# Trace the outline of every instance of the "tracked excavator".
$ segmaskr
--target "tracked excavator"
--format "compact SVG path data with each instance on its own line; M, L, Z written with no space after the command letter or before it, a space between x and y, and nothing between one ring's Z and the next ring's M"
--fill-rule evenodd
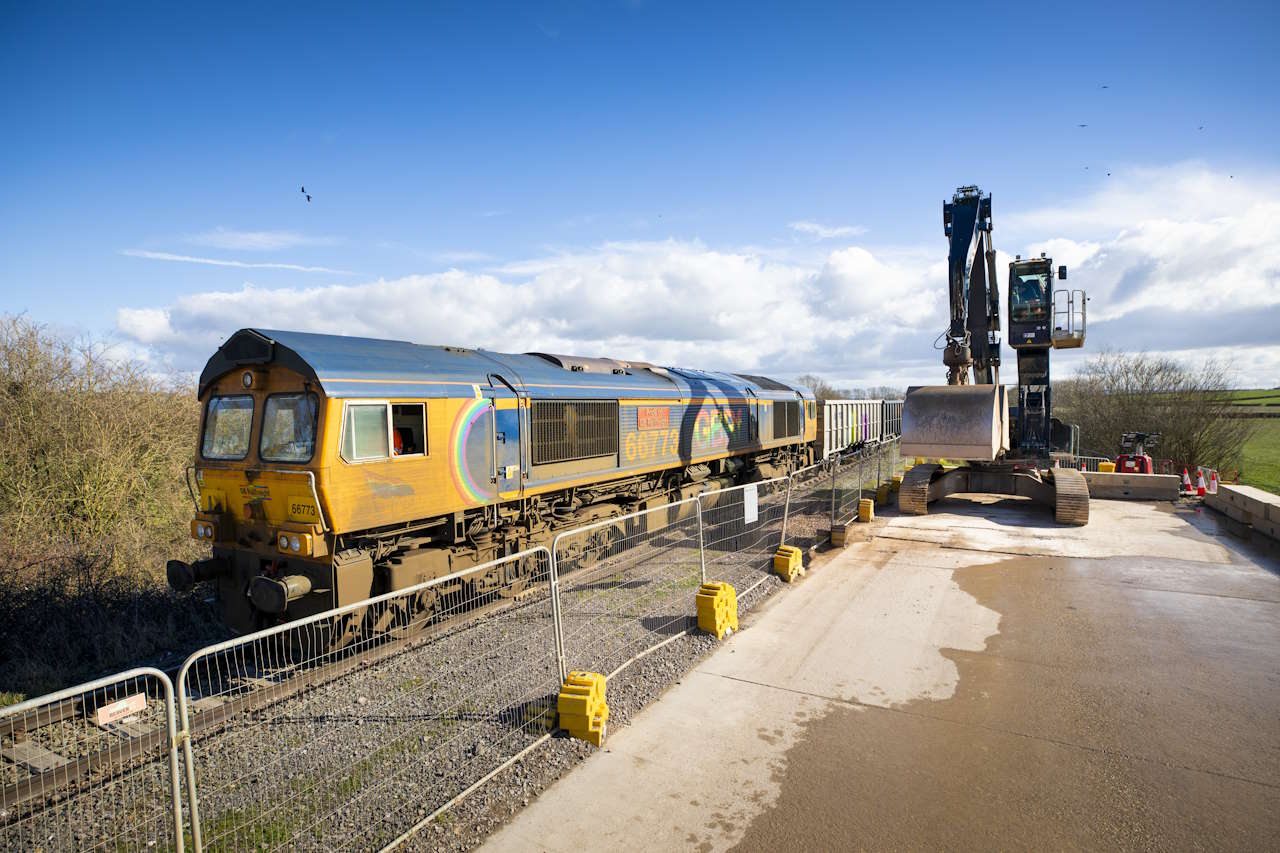
M1051 258L1016 258L1009 266L1008 290L1009 344L1017 352L1017 404L1011 405L999 375L1001 347L1000 299L992 234L991 196L975 186L964 186L943 207L944 234L949 240L949 280L950 326L937 338L947 372L947 385L910 387L904 399L900 445L902 456L932 460L909 468L899 490L898 507L905 514L924 515L930 502L955 493L989 493L1023 496L1053 508L1058 523L1082 525L1089 521L1088 484L1079 469L1058 466L1077 451L1078 431L1052 417L1049 359L1052 350L1084 346L1086 297L1082 290L1054 289L1054 266ZM1059 282L1067 279L1064 265L1056 270Z

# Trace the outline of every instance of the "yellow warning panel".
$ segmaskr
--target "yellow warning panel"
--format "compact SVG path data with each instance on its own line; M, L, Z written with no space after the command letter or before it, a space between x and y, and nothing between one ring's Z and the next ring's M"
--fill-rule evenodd
M571 736L588 742L600 747L605 739L609 709L605 700L606 690L606 678L601 673L572 671L563 684L557 699L557 709L560 727L568 731Z
M707 633L714 634L718 640L738 629L738 612L735 588L730 584L723 582L709 582L701 585L696 596L698 628Z
M801 551L797 546L780 545L773 558L773 569L786 582L790 583L797 577L805 573Z
M871 522L874 518L874 501L869 498L861 498L858 504L858 519L862 522Z

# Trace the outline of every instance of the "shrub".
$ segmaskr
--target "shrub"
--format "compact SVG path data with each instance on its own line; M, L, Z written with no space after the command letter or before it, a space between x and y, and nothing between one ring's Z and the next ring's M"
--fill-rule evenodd
M1233 375L1226 366L1211 360L1194 369L1170 358L1108 350L1087 361L1073 378L1053 383L1054 414L1062 420L1080 425L1081 445L1091 454L1113 456L1120 452L1121 435L1126 432L1160 432L1159 445L1151 453L1152 457L1173 459L1178 468L1201 465L1222 470L1239 469L1243 449L1255 427L1251 422L1231 416Z
M28 693L52 689L110 670L129 666L166 648L182 650L186 633L196 640L214 632L211 610L196 598L172 596L165 587L162 566L168 557L193 558L200 552L187 533L192 506L183 480L195 447L200 412L191 383L152 374L139 362L122 356L100 340L68 340L20 316L0 316L0 691Z

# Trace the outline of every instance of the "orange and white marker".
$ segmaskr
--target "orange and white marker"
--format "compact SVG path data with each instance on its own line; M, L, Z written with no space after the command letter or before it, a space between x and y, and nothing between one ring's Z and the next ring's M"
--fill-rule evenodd
M1203 469L1198 467L1198 474L1196 488L1196 492L1197 496L1204 496L1207 490Z
M1217 493L1219 484L1216 470L1212 470L1211 473L1209 483L1209 489L1210 493Z
M1188 492L1192 491L1192 486L1187 468L1184 467L1184 471L1183 471L1181 488L1183 492Z

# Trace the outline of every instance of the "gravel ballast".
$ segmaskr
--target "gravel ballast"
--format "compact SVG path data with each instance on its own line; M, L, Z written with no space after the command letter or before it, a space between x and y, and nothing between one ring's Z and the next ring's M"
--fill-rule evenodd
M551 730L559 678L551 606L545 577L501 611L480 616L331 680L192 735L203 838L206 849L371 849L392 841ZM626 665L608 684L611 730L628 725L637 713L716 647L714 638L696 631L695 596L702 570L696 519L677 519L610 541L583 544L574 563L564 562L559 587L566 667L608 673ZM559 733L539 745L413 834L407 849L470 850L595 748ZM703 513L706 579L728 581L738 589L740 613L747 613L784 584L769 570L782 522L786 490L764 489L754 524L743 523L741 499ZM279 650L265 643L253 653L209 657L193 668L191 684L196 715L217 708L220 702L288 682L307 670L277 665ZM787 520L787 541L808 549L825 541L829 523L830 475L816 476L794 492ZM109 789L79 793L69 807L47 811L44 816L73 825L73 838L101 838L111 808ZM152 792L162 761L121 774L120 783L145 776ZM163 826L155 826L134 846L167 845ZM37 816L22 835L32 841L42 833ZM0 824L0 842L13 836ZM163 803L151 815L163 817Z

